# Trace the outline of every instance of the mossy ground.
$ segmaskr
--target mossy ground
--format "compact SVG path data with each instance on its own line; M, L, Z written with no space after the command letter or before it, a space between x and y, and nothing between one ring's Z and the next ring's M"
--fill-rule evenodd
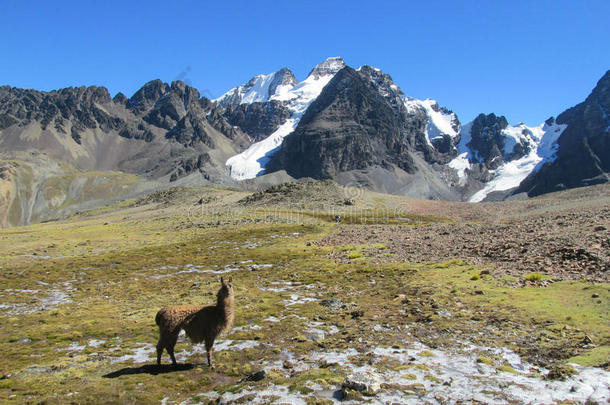
M239 390L246 383L236 384L241 378L260 368L262 362L281 361L283 348L299 357L317 351L343 351L351 347L361 353L350 360L355 364L371 363L364 353L373 348L410 345L401 331L408 327L409 336L433 348L450 348L466 341L489 347L509 347L533 363L548 365L570 361L597 366L607 364L610 344L610 285L579 282L552 283L547 287L512 288L458 259L441 263L375 263L374 256L384 254L385 247L372 240L370 245L320 247L313 242L334 230L334 216L323 214L286 217L285 211L253 213L241 208L223 214L222 205L194 219L185 213L191 202L162 209L121 204L91 216L79 216L68 221L0 230L1 320L0 349L4 355L0 368L0 401L63 403L109 402L138 403L191 398L214 389L219 392ZM208 369L201 354L189 356L190 369L153 373L128 360L112 362L146 344L155 344L158 334L153 317L162 305L213 303L220 275L206 271L230 271L234 279L237 311L234 330L226 337L237 343L255 341L261 344L241 350L220 350L215 355L216 369ZM313 383L323 387L338 387L346 372L337 363L320 361L319 367L302 371L269 373L263 381L247 384L265 386L271 382L307 396ZM391 359L374 365L381 369L404 370L406 383L414 378L410 371L422 366L394 364ZM339 330L314 341L305 335L313 322ZM226 202L242 199L244 193L206 190ZM350 252L350 263L336 263L331 259L333 250ZM40 303L52 291L66 294L70 301ZM321 306L321 299L338 298L345 306L334 310ZM496 359L481 356L481 362L509 372L509 366ZM410 226L443 219L419 217L395 226ZM304 286L310 286L312 300L300 301ZM190 343L178 343L177 353L193 350ZM363 224L385 219L366 215ZM103 378L113 372L117 378ZM422 351L421 356L435 356Z

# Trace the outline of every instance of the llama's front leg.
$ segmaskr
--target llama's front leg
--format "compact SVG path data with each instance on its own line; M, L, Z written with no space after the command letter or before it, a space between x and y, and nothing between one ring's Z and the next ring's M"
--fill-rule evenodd
M210 348L206 350L207 355L207 359L209 367L212 368L214 367L212 363L213 354L212 350L214 349Z
M213 368L212 357L213 359L213 349L214 339L206 339L205 344L206 351L208 364L210 368Z

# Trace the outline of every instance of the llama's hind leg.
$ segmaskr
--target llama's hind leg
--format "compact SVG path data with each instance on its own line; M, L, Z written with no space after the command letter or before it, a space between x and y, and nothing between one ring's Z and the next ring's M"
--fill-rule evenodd
M169 336L167 342L165 346L167 351L170 356L173 365L177 365L177 362L174 355L174 348L176 344L178 337L179 333L179 329Z
M165 346L161 337L160 338L156 346L157 354L157 365L160 365L161 363L161 359L163 351L165 347Z

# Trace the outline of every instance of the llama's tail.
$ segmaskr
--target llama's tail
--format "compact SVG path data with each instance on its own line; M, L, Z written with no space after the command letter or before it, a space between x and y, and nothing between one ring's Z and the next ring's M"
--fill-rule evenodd
M157 312L155 319L156 324L159 326L161 321L162 315L163 310L161 310Z

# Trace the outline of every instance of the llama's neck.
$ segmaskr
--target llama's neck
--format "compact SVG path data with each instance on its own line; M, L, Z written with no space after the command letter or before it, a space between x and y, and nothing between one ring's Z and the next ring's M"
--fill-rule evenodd
M225 321L227 325L231 325L233 320L234 314L234 298L232 295L228 297L218 297L217 304L217 310L222 314Z

